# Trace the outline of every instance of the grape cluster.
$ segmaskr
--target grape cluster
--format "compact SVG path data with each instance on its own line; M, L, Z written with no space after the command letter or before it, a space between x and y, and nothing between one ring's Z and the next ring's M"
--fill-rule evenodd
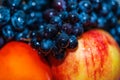
M112 34L120 45L120 25L118 21L120 18L120 8L118 2L115 0L2 0L0 7L0 47L1 47L6 43L13 40L21 41L25 42L29 44L34 48L39 51L45 56L49 55L50 53L55 57L58 59L61 59L65 57L66 53L66 49L75 49L78 45L78 39L82 33L91 29L96 28L101 28L106 30Z

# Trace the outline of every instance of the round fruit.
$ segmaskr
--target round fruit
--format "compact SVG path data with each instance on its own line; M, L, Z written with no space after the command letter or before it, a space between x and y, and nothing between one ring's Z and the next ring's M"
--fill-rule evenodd
M49 58L50 62L52 66L52 70L55 80L118 80L120 71L120 51L118 46L114 39L106 32L102 30L90 30L82 35L78 42L79 43L77 49L73 51L67 50L66 56L67 57L62 60L58 60L51 56Z
M47 63L41 56L38 56L38 53L34 50L27 44L20 42L11 42L9 43L3 47L0 51L0 80L52 80L52 75L49 67Z

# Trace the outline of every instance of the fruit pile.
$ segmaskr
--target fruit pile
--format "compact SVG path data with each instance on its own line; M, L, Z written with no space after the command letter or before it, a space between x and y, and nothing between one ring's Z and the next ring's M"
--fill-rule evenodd
M112 34L118 43L120 44L120 25L118 21L120 18L120 8L117 1L115 0L2 0L0 8L0 47L1 47L8 42L13 40L22 41L27 43L37 50L42 54L46 56L50 54L52 51L52 55L58 59L61 59L65 57L66 53L66 49L75 49L78 45L78 38L80 38L81 34L91 29L96 28L100 28L104 29Z

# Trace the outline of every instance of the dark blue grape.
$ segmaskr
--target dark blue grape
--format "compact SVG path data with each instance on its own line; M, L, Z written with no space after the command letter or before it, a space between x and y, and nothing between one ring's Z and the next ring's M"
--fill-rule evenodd
M40 39L46 38L45 37L45 30L46 24L44 25L45 24L41 25L38 27L37 33L37 37Z
M69 1L67 5L67 7L69 11L77 9L78 4L77 3L76 1Z
M38 25L42 23L43 21L43 16L41 12L33 12L35 11L31 12L30 13L27 17L27 22L26 23L29 29L33 30L34 29L38 29Z
M58 23L62 22L61 18L58 16L53 16L50 21L50 23L55 24L60 24Z
M60 48L56 46L54 46L52 50L53 55L56 59L61 60L65 58L66 54L66 49Z
M119 5L117 1L115 0L110 0L109 2L109 6L110 5L112 10L115 11L116 11Z
M41 45L40 44L41 42L36 39L38 38L35 37L31 39L30 43L32 47L38 50L40 49Z
M2 34L3 36L7 41L12 40L15 35L15 34L14 30L13 30L11 25L7 25L3 27L2 30Z
M96 13L92 12L90 18L90 22L91 26L92 26L96 27L97 25L97 20L98 18Z
M47 26L46 24L45 33L45 37L48 38L53 38L57 35L58 31L57 27L55 25L49 24Z
M72 25L68 23L64 23L62 26L62 30L68 34L70 34L71 33L73 28L72 29Z
M73 12L69 12L68 17L68 21L69 19L70 23L74 24L79 21L79 13L78 15L77 11L71 11Z
M116 12L116 16L118 17L119 20L120 18L120 8L119 6Z
M120 24L117 24L115 28L116 34L117 35L118 35L120 41Z
M10 19L10 10L7 8L0 6L0 25L3 25L7 23Z
M66 9L66 2L63 0L54 0L53 5L55 9L56 10L61 11Z
M71 49L75 49L78 45L78 41L76 36L75 35L71 35L70 37L69 35L69 44L68 48Z
M21 10L19 10L15 13L14 14L11 19L12 24L15 30L20 31L22 31L25 27L25 22L26 20L25 21L26 17L25 13Z
M107 19L104 17L98 17L97 24L98 22L98 27L100 28L104 28L103 29L106 27Z
M49 21L52 17L56 15L56 11L53 9L47 9L44 13L44 17L46 21Z
M84 12L88 13L92 11L92 5L90 1L88 0L83 0L79 2L79 9Z
M66 32L61 32L58 36L56 40L58 40L56 42L59 47L62 48L67 48L69 45L69 38L68 34L64 33Z
M66 11L61 11L60 13L59 11L59 16L62 20L66 20L68 17L68 12Z
M12 7L13 6L14 7L18 7L22 1L23 0L8 0L8 4Z
M44 53L49 53L52 49L54 45L53 41L49 39L43 39L40 44L41 44L40 47L41 51Z
M23 41L29 39L30 38L29 33L30 35L30 31L26 28L21 32L16 33L15 38L15 40L19 41Z
M106 3L103 3L101 7L100 13L102 14L100 15L104 15L102 16L106 15L111 11L110 7L111 6Z
M88 13L83 12L82 11L79 15L80 22L84 25L88 25L90 22L90 15L86 14Z
M27 2L29 6L32 10L40 10L44 9L44 5L45 6L48 4L49 0L28 0Z
M84 29L81 23L76 23L73 28L72 30L72 34L76 36L77 37L79 37L84 31Z

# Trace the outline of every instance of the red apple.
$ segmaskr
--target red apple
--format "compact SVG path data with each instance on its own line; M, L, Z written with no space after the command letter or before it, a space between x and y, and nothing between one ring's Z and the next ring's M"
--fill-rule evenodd
M96 30L91 30L83 34L79 40L79 44L76 50L72 51L68 50L65 59L61 60L58 60L51 56L49 58L51 64L52 70L55 80L118 80L120 73L120 51L118 45L112 37L106 32L102 30L100 30L94 29Z
M28 45L24 43L20 42L11 42L9 43L3 47L0 51L0 80L52 80L52 76L51 71L48 65L43 59L43 58L39 56L37 52L34 50Z

